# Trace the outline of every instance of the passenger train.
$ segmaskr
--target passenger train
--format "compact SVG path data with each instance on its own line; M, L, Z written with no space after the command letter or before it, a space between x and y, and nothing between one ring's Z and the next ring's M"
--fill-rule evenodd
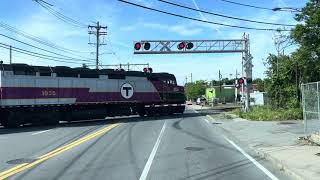
M77 120L94 119L117 116L132 115L149 116L179 113L183 113L185 109L184 102L185 102L184 87L178 86L174 75L167 73L153 73L151 68L145 68L144 71L129 71L109 69L91 69L83 67L79 68L73 68L62 66L51 67L39 66L33 66L25 64L0 64L0 125L7 127L15 127L29 123L38 123L50 125L56 124L60 121L70 121Z

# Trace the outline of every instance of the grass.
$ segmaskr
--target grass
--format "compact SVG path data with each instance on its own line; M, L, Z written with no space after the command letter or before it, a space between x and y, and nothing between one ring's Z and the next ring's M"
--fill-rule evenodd
M302 119L302 111L300 108L280 109L275 109L270 107L264 106L255 106L257 107L253 107L250 112L243 112L239 109L232 111L232 113L237 115L242 118L250 120L263 121L273 121L292 120L297 120Z

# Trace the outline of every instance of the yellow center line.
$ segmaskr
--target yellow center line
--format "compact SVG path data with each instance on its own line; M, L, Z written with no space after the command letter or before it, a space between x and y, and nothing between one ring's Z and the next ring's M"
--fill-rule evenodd
M103 128L95 132L85 136L73 142L58 148L43 155L37 158L38 159L31 163L24 163L16 166L0 173L0 180L2 180L18 173L32 167L45 161L64 152L69 150L79 145L96 137L103 134L120 125L122 125L118 123L116 123Z

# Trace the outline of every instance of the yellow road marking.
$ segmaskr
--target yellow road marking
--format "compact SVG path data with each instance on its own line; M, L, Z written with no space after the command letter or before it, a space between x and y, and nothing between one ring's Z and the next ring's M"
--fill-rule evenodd
M37 160L31 163L26 163L18 165L5 171L0 173L0 180L2 180L18 173L22 171L32 167L45 161L64 152L73 148L79 145L96 137L103 134L120 125L121 124L113 124L99 130L95 132L85 136L73 142L58 148L43 155L37 158Z

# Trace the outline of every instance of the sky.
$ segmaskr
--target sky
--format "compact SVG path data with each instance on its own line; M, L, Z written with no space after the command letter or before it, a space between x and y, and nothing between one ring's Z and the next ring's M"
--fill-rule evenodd
M183 84L190 79L191 72L194 80L210 80L219 78L218 73L220 69L223 78L235 77L236 71L241 72L241 54L237 53L223 54L190 54L168 55L133 55L133 41L145 40L150 39L154 40L213 39L240 39L244 33L249 34L251 51L253 58L253 78L264 78L266 68L264 63L269 53L276 53L273 39L276 33L271 31L263 31L240 29L208 24L170 16L125 4L116 0L46 0L57 11L86 25L94 25L98 20L102 26L107 26L107 35L103 41L107 44L100 47L101 57L101 64L140 63L149 63L155 72L167 72L175 74L179 84ZM55 50L0 27L0 34L6 35L31 44L63 55L81 58L95 58L95 47L87 43L94 42L94 36L88 36L88 27L75 27L58 19L32 0L0 0L0 23L5 23L27 33L46 40L65 48L73 50L72 54ZM173 2L199 9L221 14L254 20L278 23L291 24L297 23L294 19L294 13L288 12L276 12L267 10L251 8L228 3L221 0L168 0ZM235 25L262 28L277 28L280 26L264 25L229 19L184 9L166 4L157 0L127 0L134 3L203 20ZM302 8L308 0L232 0L237 2L270 8L279 7L294 7ZM25 63L33 65L56 66L69 66L74 67L81 66L81 64L58 62L31 57L13 51L13 63ZM25 45L0 36L0 42L20 48L44 54L54 55ZM9 63L9 50L0 47L0 60ZM294 47L285 52L289 53L293 51Z

